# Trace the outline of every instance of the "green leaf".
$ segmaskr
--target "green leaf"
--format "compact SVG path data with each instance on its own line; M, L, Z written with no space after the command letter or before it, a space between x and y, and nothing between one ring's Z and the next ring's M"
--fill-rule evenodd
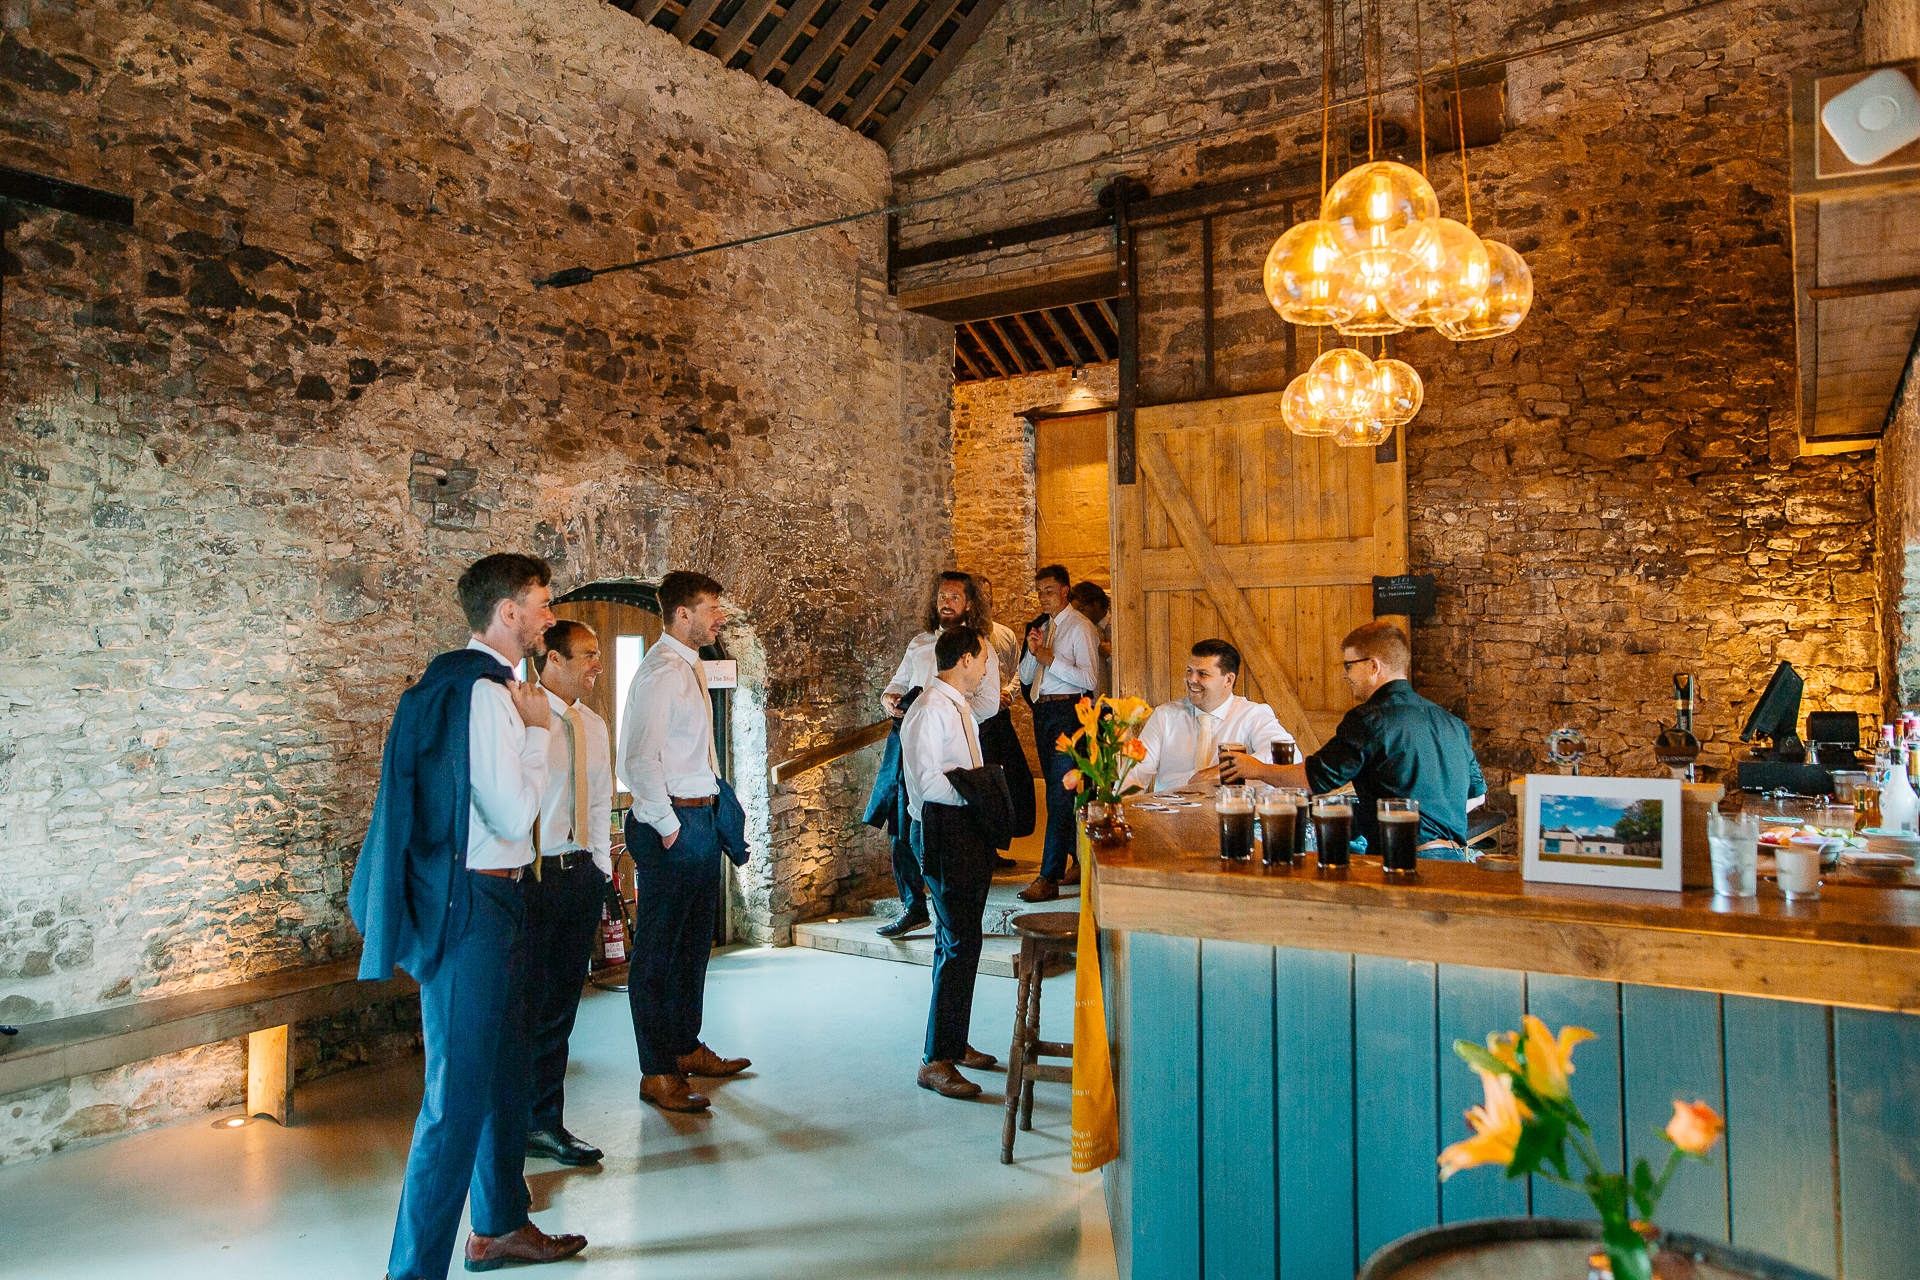
M1539 1170L1543 1162L1550 1162L1562 1178L1567 1176L1564 1148L1565 1126L1556 1120L1537 1118L1523 1124L1513 1159L1508 1165L1509 1171L1535 1172Z
M1511 1069L1497 1058L1482 1045L1463 1039L1454 1042L1454 1052L1469 1064L1480 1068L1496 1075L1511 1075Z
M1658 1200L1654 1176L1648 1162L1644 1158L1637 1161L1633 1169L1631 1183L1632 1196L1640 1217L1651 1220Z

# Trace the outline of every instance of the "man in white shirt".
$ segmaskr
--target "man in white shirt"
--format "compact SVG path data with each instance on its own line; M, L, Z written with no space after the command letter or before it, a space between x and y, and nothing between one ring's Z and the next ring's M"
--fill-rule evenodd
M978 836L971 857L957 857L925 868L929 898L938 923L930 1008L923 1063L916 1076L919 1086L955 1099L978 1096L981 1087L960 1074L958 1066L990 1069L997 1061L966 1044L982 937L982 920L992 876L992 849ZM961 810L967 803L948 776L949 771L977 769L983 765L971 701L991 671L992 650L975 628L962 625L943 632L934 646L938 673L907 713L900 728L902 761L916 858L926 860L926 825L942 805Z
M962 624L981 630L990 624L983 597L969 574L949 570L937 575L923 618L924 630L911 639L893 678L882 693L883 708L897 723L904 714L903 703L909 694L929 687L935 679L935 642L940 635ZM876 930L881 937L897 938L929 923L923 876L911 847L909 831L896 828L892 838L892 868L902 907L900 916ZM968 701L976 725L999 711L997 657L988 649L988 675ZM885 786L885 777L876 780L876 787Z
M624 831L634 866L636 903L629 997L642 1071L641 1097L666 1111L704 1112L710 1099L690 1089L687 1076L726 1077L752 1065L747 1058L722 1059L700 1040L706 971L722 894L721 806L731 797L721 789L712 735L712 710L699 649L716 641L728 615L718 582L702 573L668 572L657 589L664 632L646 654L628 690L618 768L634 795Z
M469 1269L558 1261L585 1248L583 1236L547 1236L528 1220L529 1200L523 1173L530 1064L524 888L546 778L550 707L539 687L514 679L515 667L539 646L550 625L550 568L536 557L496 553L472 565L460 579L456 591L472 635L464 650L439 655L402 699L389 737L370 831L355 870L349 905L365 939L360 976L386 979L398 963L420 981L427 1085L410 1148L388 1271L393 1280L445 1280L463 1207L471 1194L472 1231L464 1251Z
M1156 791L1174 791L1197 777L1217 776L1219 745L1236 742L1264 760L1273 741L1294 741L1267 704L1253 703L1233 692L1243 663L1238 650L1224 639L1205 639L1193 645L1184 678L1189 697L1157 707L1138 735L1146 754L1129 775L1129 781Z
M1012 806L1013 822L1010 835L1017 840L1033 833L1036 814L1032 771L1012 718L1012 705L1021 699L1019 676L1020 638L1014 630L993 618L993 599L991 588L984 578L975 578L990 622L990 632L982 632L993 648L1000 678L998 712L978 726L983 757L988 764L1000 764L1005 774ZM996 855L996 869L1005 871L1018 865L1012 858Z
M602 1152L571 1134L564 1125L564 1084L570 1036L598 933L602 906L612 872L610 819L614 790L609 733L605 721L581 700L592 692L603 669L597 635L581 622L562 620L546 631L539 676L552 711L547 780L541 811L540 875L526 885L532 1048L531 1127L527 1136L527 1153L577 1167L600 1161Z
M1036 592L1048 621L1027 632L1027 652L1020 665L1019 677L1031 690L1035 742L1044 774L1047 823L1040 874L1018 895L1027 903L1058 899L1060 885L1078 883L1077 867L1070 877L1069 862L1076 855L1075 796L1060 784L1073 765L1072 758L1055 743L1078 726L1074 707L1081 697L1092 697L1098 686L1099 635L1092 625L1069 604L1070 578L1064 566L1050 564L1036 573Z

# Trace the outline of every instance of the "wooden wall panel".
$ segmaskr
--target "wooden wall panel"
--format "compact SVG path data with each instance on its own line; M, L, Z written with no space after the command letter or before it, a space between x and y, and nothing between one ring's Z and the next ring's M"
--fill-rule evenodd
M1201 944L1200 976L1203 1257L1208 1280L1275 1280L1276 1196L1274 1034L1274 947L1207 940Z
M1276 1114L1278 1167L1284 1171L1277 1205L1281 1280L1350 1280L1357 1268L1352 1193L1355 1178L1352 989L1352 957L1345 954L1279 947L1275 953L1276 1078L1279 1096ZM1134 1277L1145 1280L1154 1273L1135 1268Z
M1133 933L1129 946L1129 1051L1126 1062L1130 1103L1125 1141L1133 1167L1132 1274L1159 1280L1200 1280L1200 1123L1196 1083L1200 1052L1198 942L1192 939Z
M1657 1172L1671 1150L1660 1134L1671 1118L1675 1099L1703 1100L1725 1114L1724 1056L1721 1039L1720 996L1714 993L1621 985L1623 1091L1626 1107L1626 1137L1629 1162L1645 1157ZM1724 1145L1707 1156L1707 1168L1689 1168L1676 1175L1659 1207L1661 1226L1723 1241L1729 1239L1728 1194Z
M1532 973L1526 976L1527 1011L1540 1018L1555 1032L1567 1025L1579 1025L1595 1033L1596 1039L1575 1051L1572 1094L1592 1128L1596 1145L1613 1168L1624 1168L1625 1128L1621 1076L1620 985L1615 983ZM1589 1219L1596 1217L1588 1200L1581 1194L1541 1178L1531 1178L1530 1194L1532 1211L1535 1216Z
M1838 1274L1833 1162L1807 1158L1807 1153L1831 1151L1835 1137L1828 1084L1832 1011L1820 1006L1728 995L1723 998L1727 1094L1725 1111L1731 1235L1734 1244L1779 1258L1824 1276Z
M1440 965L1437 974L1439 1145L1443 1148L1472 1134L1464 1116L1467 1109L1484 1103L1484 1090L1478 1075L1451 1049L1457 1039L1483 1045L1490 1031L1519 1028L1525 1008L1525 977L1518 972ZM1462 1173L1441 1184L1442 1220L1452 1222L1488 1217L1525 1216L1528 1211L1528 1180Z
M1439 1223L1437 1072L1436 969L1435 964L1356 955L1354 965L1356 1211L1357 1252L1362 1260L1389 1241Z
M1838 1099L1838 1157L1842 1274L1849 1280L1910 1280L1920 1269L1920 1015L1834 1009L1835 1092Z

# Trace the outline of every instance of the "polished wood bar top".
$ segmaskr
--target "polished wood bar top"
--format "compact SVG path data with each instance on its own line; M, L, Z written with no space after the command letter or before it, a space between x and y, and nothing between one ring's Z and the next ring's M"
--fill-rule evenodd
M1757 898L1731 901L1703 891L1668 893L1539 883L1465 863L1422 859L1414 880L1387 881L1377 859L1355 859L1341 878L1324 876L1311 865L1271 873L1259 864L1222 864L1214 815L1205 805L1166 814L1128 807L1134 838L1127 846L1098 850L1094 901L1104 928L1365 954L1920 1013L1920 893L1904 889L1828 883L1817 901L1789 903L1766 882Z

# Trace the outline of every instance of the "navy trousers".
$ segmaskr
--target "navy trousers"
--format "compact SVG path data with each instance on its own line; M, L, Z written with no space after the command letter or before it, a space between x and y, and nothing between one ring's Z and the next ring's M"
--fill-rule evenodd
M437 972L421 989L425 1053L425 1092L411 1145L388 1270L391 1280L443 1280L448 1274L463 1206L470 1195L473 1231L488 1237L509 1234L528 1222L528 1198L523 1173L528 1112L529 1047L523 901L520 883L467 871L454 879L444 952Z
M641 1069L647 1075L677 1074L677 1057L693 1052L700 1043L706 972L720 905L722 852L715 825L714 806L675 808L681 827L672 848L664 848L655 828L628 815L626 826L627 847L635 867L636 898L633 951L629 974L629 997Z
M527 912L525 925L532 1046L531 1127L555 1131L563 1127L564 1079L568 1061L569 1041L597 938L607 881L586 852L579 852L575 866L562 870L559 858L544 858L540 881L523 880Z
M905 915L926 918L928 913L927 888L915 845L908 832L901 832L891 838L892 871Z
M940 867L927 869L928 896L936 926L936 948L932 977L932 993L924 1050L924 1060L958 1062L967 1052L972 1002L983 941L983 918L992 878L992 851L982 847L973 858L950 860ZM923 825L916 821L912 826L912 844L924 862Z
M1062 778L1074 768L1073 758L1053 745L1061 734L1071 734L1078 726L1074 700L1035 703L1032 707L1036 745L1045 781L1046 826L1040 874L1056 880L1062 877L1077 846L1075 796L1061 785Z

